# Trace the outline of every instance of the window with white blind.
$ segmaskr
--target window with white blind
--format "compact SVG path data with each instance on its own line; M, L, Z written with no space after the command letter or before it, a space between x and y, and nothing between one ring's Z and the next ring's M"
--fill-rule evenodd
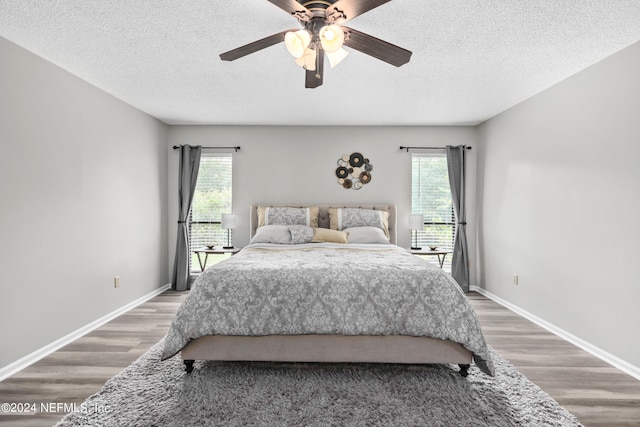
M412 214L423 214L424 222L423 229L412 233L417 233L418 246L426 249L430 246L436 246L441 249L452 252L454 241L456 224L452 201L449 181L446 155L441 153L417 154L412 154ZM451 272L451 253L445 257L445 263L443 267L447 272Z
M201 157L197 181L190 214L189 221L190 251L209 245L223 246L227 244L227 230L221 229L221 214L226 213L232 213L232 153L211 153L203 150ZM200 272L197 256L191 251L190 269L195 272ZM209 255L207 265L208 266L229 255Z

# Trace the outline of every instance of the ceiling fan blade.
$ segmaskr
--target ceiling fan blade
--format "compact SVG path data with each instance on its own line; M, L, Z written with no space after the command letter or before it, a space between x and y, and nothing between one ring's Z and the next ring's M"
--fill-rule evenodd
M392 0L340 0L327 8L326 12L327 20L339 24L343 23L369 11Z
M267 0L271 3L285 11L300 20L305 22L309 20L313 17L313 13L304 6L295 0Z
M323 83L324 52L324 49L319 48L316 54L316 70L312 71L306 69L305 78L305 88L315 88L321 86Z
M286 30L281 32L264 38L240 47L224 53L220 54L220 59L227 61L232 61L271 46L284 41L285 35L288 31L297 31L297 28Z
M342 27L346 34L344 45L398 67L403 65L409 62L412 52L382 40L348 27Z

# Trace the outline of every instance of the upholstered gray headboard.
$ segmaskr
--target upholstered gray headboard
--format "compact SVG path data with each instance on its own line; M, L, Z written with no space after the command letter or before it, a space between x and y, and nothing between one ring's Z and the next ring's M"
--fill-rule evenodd
M253 205L250 208L250 237L253 237L258 226L258 221L257 210L258 206L266 206L281 207L283 206L301 208L299 207L312 207L316 206L319 208L318 219L318 226L324 228L329 228L329 216L328 209L333 208L355 208L366 209L383 210L389 212L389 226L390 242L393 244L397 244L396 226L396 206L388 204L377 204L329 205L307 204L268 204Z

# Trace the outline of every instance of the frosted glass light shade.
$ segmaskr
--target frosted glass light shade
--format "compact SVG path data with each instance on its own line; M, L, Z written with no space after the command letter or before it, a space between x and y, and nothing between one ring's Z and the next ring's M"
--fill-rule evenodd
M411 214L409 217L409 226L411 230L423 230L424 224L424 219L423 215L419 214Z
M311 41L311 35L308 31L304 30L300 30L293 32L287 32L285 35L285 45L289 53L296 58L301 58L305 54L305 50L309 45Z
M319 35L322 47L326 53L331 53L336 52L343 47L344 39L344 33L341 27L337 25L331 25L320 28Z
M316 51L312 49L307 48L304 53L302 57L296 59L296 63L300 66L307 70L312 71L316 71Z
M334 52L327 52L327 57L328 57L331 68L333 68L339 64L339 63L350 53L343 48L341 48Z
M221 217L221 228L224 229L232 229L236 227L236 216L233 214L222 214Z

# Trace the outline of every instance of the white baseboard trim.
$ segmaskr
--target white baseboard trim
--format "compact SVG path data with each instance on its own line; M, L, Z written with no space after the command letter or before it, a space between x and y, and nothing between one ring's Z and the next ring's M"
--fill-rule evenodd
M0 382L13 375L68 344L94 330L128 311L160 294L171 288L171 284L167 284L137 299L114 311L45 346L10 364L4 367L0 368Z
M542 319L503 299L477 286L471 286L469 290L477 292L543 328L565 340L575 345L616 368L633 377L640 380L640 367L633 365L598 347Z

